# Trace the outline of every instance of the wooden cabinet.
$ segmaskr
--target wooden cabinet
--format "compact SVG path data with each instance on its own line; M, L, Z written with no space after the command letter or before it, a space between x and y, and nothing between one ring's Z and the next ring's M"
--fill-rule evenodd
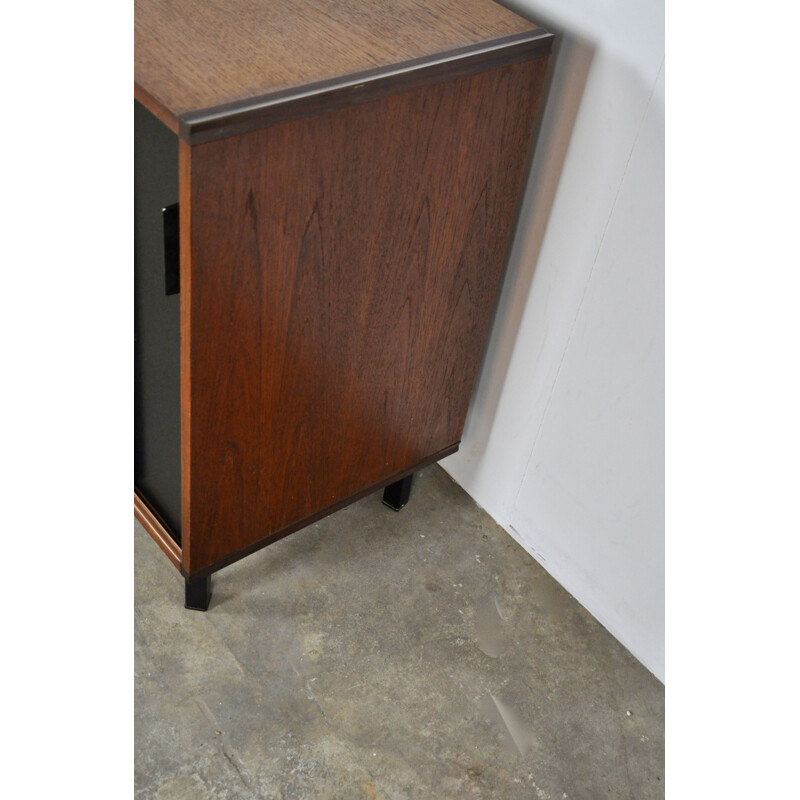
M136 193L136 515L187 580L187 606L206 605L210 573L387 485L402 496L407 475L457 450L504 263L552 35L488 0L356 1L227 0L210 5L181 0L137 0L135 49ZM164 207L168 228L178 220L179 292L165 293L174 237L164 256Z

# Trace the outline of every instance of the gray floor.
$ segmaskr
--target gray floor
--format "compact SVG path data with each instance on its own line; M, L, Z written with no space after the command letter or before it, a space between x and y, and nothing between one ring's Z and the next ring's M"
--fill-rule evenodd
M376 494L214 575L212 607L207 614L183 610L180 576L137 522L135 534L136 798L170 799L335 798L342 800L408 798L646 799L664 797L664 688L437 466L417 475L410 504L398 514L384 507Z

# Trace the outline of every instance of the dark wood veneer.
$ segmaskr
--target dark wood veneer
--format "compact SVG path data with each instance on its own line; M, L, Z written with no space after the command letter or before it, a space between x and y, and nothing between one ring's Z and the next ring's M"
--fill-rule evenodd
M263 537L264 531L278 530L450 446L460 438L503 260L545 63L533 61L192 147L191 242L191 428L190 485L183 488L192 508L191 537L184 564L190 574ZM210 193L203 188L224 182L228 190Z
M185 0L137 0L137 61L135 96L146 110L167 125L177 145L170 169L178 173L180 243L179 339L180 367L180 452L171 473L153 483L156 494L179 474L180 544L146 493L135 495L135 514L186 578L193 582L457 450L502 270L552 36L488 0L321 1L231 0L199 5Z
M358 73L395 68L400 64L429 59L464 48L483 47L494 40L543 30L490 0L260 0L230 0L198 3L193 0L135 0L135 81L142 91L160 108L176 119L186 114L326 81L333 81Z
M455 443L441 451L430 455L410 468L361 489L357 492L286 526L277 531L272 532L250 544L232 552L205 567L194 570L191 575L192 579L209 575L267 546L324 518L329 515L414 473L458 451L459 443ZM190 573L181 565L181 573L188 577Z

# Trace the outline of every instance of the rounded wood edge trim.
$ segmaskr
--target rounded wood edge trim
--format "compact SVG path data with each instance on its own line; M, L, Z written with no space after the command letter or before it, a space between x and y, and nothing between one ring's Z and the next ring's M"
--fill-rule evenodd
M182 553L181 549L171 537L143 499L134 491L134 514L136 518L164 552L177 569L181 571Z
M427 57L305 85L216 107L180 114L178 134L184 140L194 145L232 136L298 118L318 114L348 105L366 102L391 94L421 88L444 81L460 78L526 60L548 56L552 49L555 36L540 27L530 31L442 53L434 57Z

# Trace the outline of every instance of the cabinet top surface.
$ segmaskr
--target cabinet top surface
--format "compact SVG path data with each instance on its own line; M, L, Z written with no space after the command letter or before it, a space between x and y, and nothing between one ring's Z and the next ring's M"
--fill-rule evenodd
M188 114L238 104L306 86L335 81L354 74L394 70L409 62L420 62L484 46L498 40L536 35L542 29L490 0L209 0L135 0L135 82L137 95L159 109L162 119L178 120Z

